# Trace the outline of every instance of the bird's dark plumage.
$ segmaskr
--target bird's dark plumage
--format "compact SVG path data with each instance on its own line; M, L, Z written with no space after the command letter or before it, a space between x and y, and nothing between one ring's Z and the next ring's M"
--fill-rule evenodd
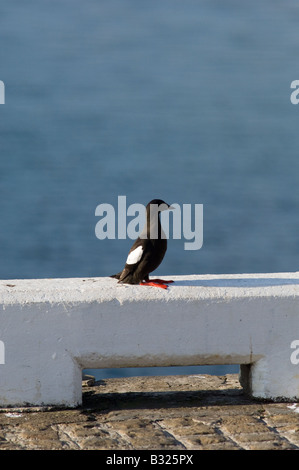
M160 212L173 208L160 199L154 199L147 204L146 209L146 224L140 235L136 240L130 249L124 269L111 277L118 279L120 283L132 284L155 285L166 288L168 283L173 281L149 280L149 274L155 270L161 263L165 255L167 248L167 240L160 223Z

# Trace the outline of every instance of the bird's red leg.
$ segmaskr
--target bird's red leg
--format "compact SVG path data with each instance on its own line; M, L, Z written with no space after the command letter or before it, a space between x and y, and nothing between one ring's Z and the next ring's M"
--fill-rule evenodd
M139 285L146 286L150 286L157 287L165 289L167 289L167 284L152 282L154 281L144 281L139 283L141 284Z
M167 289L169 283L175 282L171 280L153 279L149 280L148 278L148 280L141 282L140 285L148 286L152 286L159 287L165 289Z

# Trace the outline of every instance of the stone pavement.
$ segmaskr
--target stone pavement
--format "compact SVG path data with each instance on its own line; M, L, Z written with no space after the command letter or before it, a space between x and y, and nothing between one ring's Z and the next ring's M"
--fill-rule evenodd
M83 405L76 409L45 409L37 408L29 409L0 409L0 450L24 449L29 450L82 450L86 449L113 450L207 450L267 450L278 449L284 450L299 449L299 403L277 403L253 400L243 394L236 373L223 376L198 375L151 377L137 377L103 380L93 384L87 381L83 382Z

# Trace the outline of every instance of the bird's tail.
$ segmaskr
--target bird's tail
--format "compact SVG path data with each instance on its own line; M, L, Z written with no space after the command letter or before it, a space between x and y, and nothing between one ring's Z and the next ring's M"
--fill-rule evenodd
M132 273L124 273L124 271L122 271L118 273L110 276L111 278L115 278L119 280L118 282L120 283L129 284L139 284L139 281L135 279Z
M122 272L119 272L119 273L112 275L108 276L112 278L120 279L120 276Z

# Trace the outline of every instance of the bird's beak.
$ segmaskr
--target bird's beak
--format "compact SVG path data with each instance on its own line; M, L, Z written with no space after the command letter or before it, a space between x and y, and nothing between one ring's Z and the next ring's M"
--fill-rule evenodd
M167 210L173 210L176 208L170 205Z

